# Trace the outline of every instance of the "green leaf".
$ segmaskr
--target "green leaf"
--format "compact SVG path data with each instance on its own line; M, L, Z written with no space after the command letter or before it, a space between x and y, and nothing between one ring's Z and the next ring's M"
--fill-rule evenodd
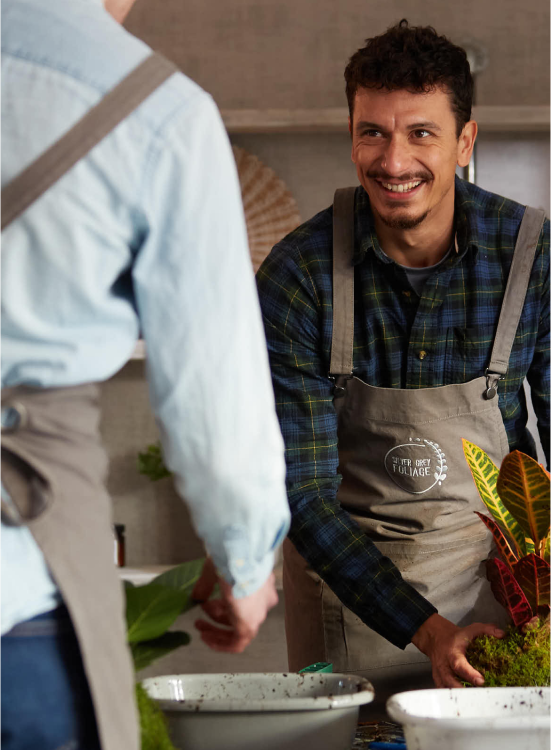
M550 560L550 536L549 533L545 541L543 553L543 557L549 564Z
M550 567L548 563L536 554L530 554L515 564L513 571L515 578L523 590L525 595L528 600L533 612L536 612L539 606L550 604Z
M529 456L519 451L514 451L507 455L503 461L497 483L497 489L503 504L521 526L523 533L533 541L537 551L549 533L550 523L550 505L549 501L550 481L549 475L539 463Z
M180 613L186 596L185 592L173 589L160 585L149 584L145 586L140 586L126 589L126 606L127 634L128 642L132 643L154 639L164 634Z
M162 585L182 592L186 595L182 607L182 613L187 611L197 604L192 600L191 596L193 588L200 576L205 562L205 557L195 560L183 563L172 568L153 579L152 583Z
M496 486L499 472L497 468L485 452L467 440L463 439L463 450L481 499L489 510L503 531L508 532L514 547L514 551L517 557L521 557L526 554L526 548L523 531L519 525L501 501Z
M138 671L148 666L154 661L164 656L177 648L187 645L191 639L189 635L182 631L171 631L157 638L139 643L131 643L131 650L135 671Z
M152 481L158 481L164 478L171 476L171 472L166 467L163 459L161 445L157 443L148 446L145 452L138 453L138 472L146 476Z

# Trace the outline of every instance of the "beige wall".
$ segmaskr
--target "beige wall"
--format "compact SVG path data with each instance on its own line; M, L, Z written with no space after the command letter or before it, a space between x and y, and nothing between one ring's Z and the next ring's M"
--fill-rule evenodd
M127 565L176 563L201 557L204 553L201 544L193 532L186 507L174 491L171 478L152 483L137 472L137 453L158 439L158 432L150 409L143 360L135 360L129 362L117 375L102 385L101 390L102 421L101 425L102 437L110 459L110 470L108 488L114 502L114 515L116 522L126 525L126 543Z
M470 35L488 49L489 65L479 79L478 104L546 104L549 100L549 0L457 0L453 2L437 0L138 0L125 24L128 29L178 64L183 71L211 93L221 108L307 108L344 106L343 71L349 56L369 37L380 33L405 16L413 24L430 25L457 42Z

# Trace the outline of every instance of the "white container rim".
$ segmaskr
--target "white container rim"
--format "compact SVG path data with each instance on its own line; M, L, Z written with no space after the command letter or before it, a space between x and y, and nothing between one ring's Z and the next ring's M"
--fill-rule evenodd
M336 673L310 673L306 674L288 673L228 673L224 674L194 675L165 675L144 679L141 684L164 712L177 712L214 713L225 712L236 713L306 711L355 708L370 702L374 699L374 689L370 682L361 676ZM199 698L182 699L157 697L160 682L166 684L169 680L177 681L196 677L224 680L230 678L254 679L259 677L279 679L291 678L288 682L293 683L293 678L322 678L327 684L328 696L315 696L279 697L258 699L232 698L217 699ZM343 681L349 683L354 692L337 695L331 695L331 686Z
M502 715L489 717L447 716L439 716L422 715L420 711L413 712L404 708L402 701L407 700L408 696L424 692L433 694L447 692L452 695L458 693L465 696L464 690L482 692L491 695L488 691L503 691L504 700L513 695L512 691L521 689L503 687L487 688L459 688L419 691L410 691L393 695L387 701L387 710L392 719L403 725L428 727L436 724L440 728L450 728L455 730L468 729L475 729L479 731L492 731L498 727L502 729L513 728L550 728L549 701L550 687L544 687L525 688L545 699L547 695L547 704L542 704L542 713L535 713L523 716L515 715Z

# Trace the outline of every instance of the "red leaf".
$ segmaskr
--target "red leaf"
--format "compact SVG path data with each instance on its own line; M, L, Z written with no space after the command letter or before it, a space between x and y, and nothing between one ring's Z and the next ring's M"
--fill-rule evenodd
M534 614L526 597L522 589L506 565L501 560L496 558L487 561L486 566L488 579L490 582L492 591L497 601L508 610L515 626L519 627L532 618Z
M528 600L533 611L536 612L539 605L549 605L550 601L550 566L545 560L535 554L531 553L515 564L513 569L513 573L517 581L523 590Z
M503 561L513 574L513 566L517 563L518 559L514 553L507 539L498 525L494 520L479 512L475 510L475 512L492 533L496 545Z

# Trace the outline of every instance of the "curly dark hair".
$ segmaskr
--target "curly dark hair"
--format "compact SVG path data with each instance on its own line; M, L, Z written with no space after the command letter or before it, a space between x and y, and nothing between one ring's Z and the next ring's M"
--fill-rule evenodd
M346 91L350 115L352 119L356 91L360 88L384 89L390 91L402 89L415 93L432 91L435 87L442 87L448 92L456 121L456 132L458 138L466 122L470 121L473 95L473 80L465 51L437 33L433 27L410 27L407 20L403 19L383 34L366 40L366 46L358 50L350 59L345 71Z

